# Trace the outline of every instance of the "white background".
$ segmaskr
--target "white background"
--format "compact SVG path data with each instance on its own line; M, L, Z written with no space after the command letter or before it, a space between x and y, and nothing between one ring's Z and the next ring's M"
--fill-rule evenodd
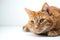
M25 8L26 8L36 11L40 10L43 4L46 2L50 5L51 5L55 6L60 7L60 0L0 0L0 11L1 9L0 14L0 25L21 25L27 22L28 18L28 16L24 9Z
M44 39L49 40L59 40L60 37L45 37L35 36L35 35L31 33L27 33L23 32L22 27L23 25L27 23L28 19L28 16L24 9L25 8L31 9L32 10L37 11L41 9L43 4L46 2L50 5L57 6L55 7L60 7L60 0L0 0L0 40L46 40Z

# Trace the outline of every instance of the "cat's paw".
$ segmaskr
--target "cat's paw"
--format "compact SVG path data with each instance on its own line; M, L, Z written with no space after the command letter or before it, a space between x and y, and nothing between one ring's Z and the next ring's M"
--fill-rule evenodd
M58 36L58 33L55 31L49 31L48 34L48 36Z
M23 30L26 32L30 31L29 30L26 26L23 26Z

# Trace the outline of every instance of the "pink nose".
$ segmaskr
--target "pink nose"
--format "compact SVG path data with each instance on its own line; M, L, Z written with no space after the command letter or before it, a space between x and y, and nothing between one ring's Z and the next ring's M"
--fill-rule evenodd
M38 26L35 26L35 29L38 29Z

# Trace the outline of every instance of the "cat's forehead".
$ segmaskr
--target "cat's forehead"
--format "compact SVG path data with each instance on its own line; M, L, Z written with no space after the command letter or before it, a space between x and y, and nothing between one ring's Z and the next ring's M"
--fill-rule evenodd
M35 19L46 18L47 18L48 15L46 13L39 11L37 12L33 12L34 14L29 18Z
M39 19L43 19L41 18L45 19L49 18L49 15L44 12L39 11L38 14L39 12Z
M29 17L35 18L39 18L40 14L39 12L32 12L35 13L31 16Z
M50 15L46 14L46 12L39 12L41 11L37 12L40 14L40 17L46 17Z

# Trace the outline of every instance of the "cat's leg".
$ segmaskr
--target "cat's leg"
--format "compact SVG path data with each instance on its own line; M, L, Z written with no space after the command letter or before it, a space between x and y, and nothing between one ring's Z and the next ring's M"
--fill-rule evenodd
M29 30L26 24L24 27L23 25L23 29L25 32L29 32Z
M57 31L60 36L60 29L57 30Z
M58 36L59 35L57 31L53 30L52 30L48 32L48 36Z

